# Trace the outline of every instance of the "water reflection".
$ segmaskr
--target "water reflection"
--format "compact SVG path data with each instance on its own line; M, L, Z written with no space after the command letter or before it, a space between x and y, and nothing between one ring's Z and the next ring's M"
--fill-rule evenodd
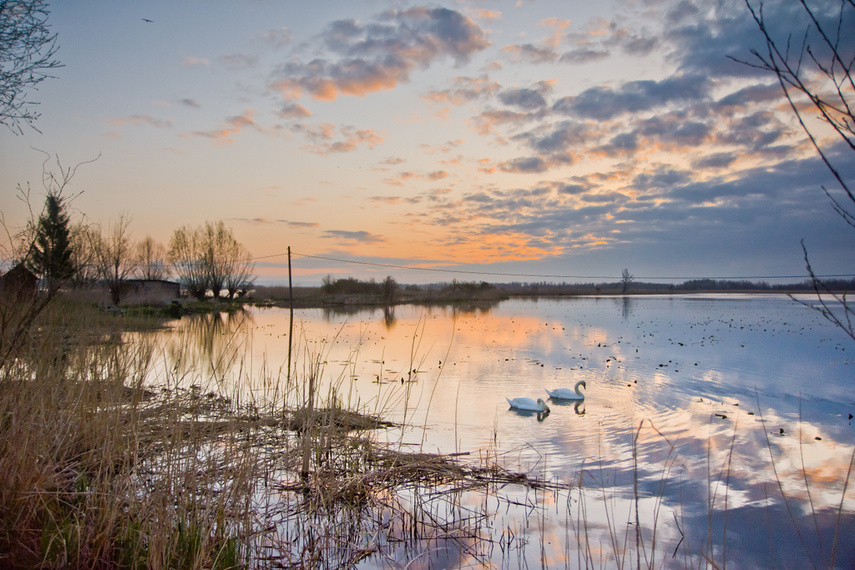
M325 363L321 382L347 391L348 397L412 427L383 433L389 440L418 444L429 451L495 451L510 469L529 470L572 487L570 494L536 499L555 503L552 513L530 528L525 513L508 512L505 524L517 528L533 546L532 559L577 560L578 544L598 545L608 561L627 557L623 544L650 544L655 530L659 559L691 566L739 561L741 566L829 565L832 537L855 534L855 485L846 486L855 439L847 414L853 413L849 341L817 314L782 297L628 297L522 301L466 307L395 307L393 311L297 310L302 351ZM191 336L206 369L224 377L229 366L243 366L254 379L260 364L276 369L289 348L287 311L267 309L212 320L181 320L169 341ZM579 402L552 401L549 417L508 411L505 396L546 397L545 388L572 384L587 381L586 400ZM855 566L854 547L840 543L835 554L838 566ZM172 359L185 365L191 345L181 345ZM559 548L537 550L543 539ZM517 502L527 505L532 499L523 495ZM637 520L641 527L617 522Z
M179 324L173 328L164 348L175 373L180 376L196 373L201 370L220 380L231 371L233 366L243 358L247 350L253 324L252 312L242 309L229 312L221 312L193 315L182 318Z
M575 401L571 400L558 399L550 398L550 404L555 406L562 407L573 407L574 413L577 415L583 415L586 413L585 400L579 400Z
M384 322L387 328L391 328L396 322L396 308L403 307L399 305L388 305L380 307L372 306L368 307L361 305L335 305L321 308L324 319L329 323L341 321L341 317L352 318L357 318L361 320L373 319L375 315L382 313ZM499 305L500 300L481 300L452 303L426 303L420 306L426 311L433 313L438 311L445 314L458 315L456 314L473 316L489 314L492 309ZM413 307L408 307L407 312Z
M624 321L628 320L631 314L632 302L633 297L629 296L621 296L621 301L622 317Z

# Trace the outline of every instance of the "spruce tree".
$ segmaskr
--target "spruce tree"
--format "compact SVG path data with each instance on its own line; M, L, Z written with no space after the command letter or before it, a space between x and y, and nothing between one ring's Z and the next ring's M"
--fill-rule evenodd
M74 266L72 260L72 252L69 219L63 199L57 193L49 193L46 198L45 207L43 212L39 219L35 237L30 256L30 265L32 270L43 278L45 286L49 292L55 292L64 281L72 277L74 273Z

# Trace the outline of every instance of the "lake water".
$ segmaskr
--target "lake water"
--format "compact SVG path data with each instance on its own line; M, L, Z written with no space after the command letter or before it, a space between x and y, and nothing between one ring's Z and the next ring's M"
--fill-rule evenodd
M855 445L853 341L815 311L780 295L695 295L516 300L469 308L407 306L339 312L316 309L295 311L294 340L289 347L289 310L249 308L245 313L183 318L157 337L164 354L150 374L151 383L179 382L227 391L245 400L274 398L299 406L306 390L299 381L287 385L289 349L295 379L317 370L323 399L334 391L338 401L410 426L383 432L380 437L429 452L468 453L473 462L494 455L507 469L529 473L566 486L567 491L513 489L491 494L495 549L477 562L498 567L683 566L789 567L824 566L855 567L855 484L843 494ZM413 567L472 566L466 554L430 551ZM544 398L552 411L544 417L511 411L505 397ZM571 388L581 379L587 383L584 404L550 401L544 389ZM513 556L501 545L514 543Z

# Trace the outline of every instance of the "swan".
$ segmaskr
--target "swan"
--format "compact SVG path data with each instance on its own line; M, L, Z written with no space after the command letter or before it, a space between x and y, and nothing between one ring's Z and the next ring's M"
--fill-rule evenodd
M577 382L573 390L562 388L556 389L551 391L547 389L547 392L551 398L565 400L584 400L585 396L580 392L580 386L587 388L586 382L582 380Z
M543 400L539 398L535 401L534 399L522 397L511 399L506 398L511 408L524 411L545 412L550 412L549 408Z

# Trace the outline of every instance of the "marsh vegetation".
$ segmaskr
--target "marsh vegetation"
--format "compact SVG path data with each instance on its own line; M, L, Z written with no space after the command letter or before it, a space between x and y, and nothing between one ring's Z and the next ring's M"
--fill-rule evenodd
M816 567L846 567L855 557L845 538L855 527L855 502L849 482L854 439L847 418L845 345L834 341L834 329L817 314L784 298L736 300L649 298L509 302L480 309L396 307L392 316L378 309L355 313L317 309L300 311L294 340L288 338L284 311L276 308L195 315L152 329L150 320L107 313L79 303L52 302L27 325L14 346L5 335L0 402L2 417L0 459L3 564L24 567L226 568L235 567L720 567L733 562L769 568L789 560ZM567 379L587 379L586 401L573 405L550 401L551 413L543 419L509 411L504 396L545 396L545 389L573 384ZM294 356L290 366L284 359L290 344Z

